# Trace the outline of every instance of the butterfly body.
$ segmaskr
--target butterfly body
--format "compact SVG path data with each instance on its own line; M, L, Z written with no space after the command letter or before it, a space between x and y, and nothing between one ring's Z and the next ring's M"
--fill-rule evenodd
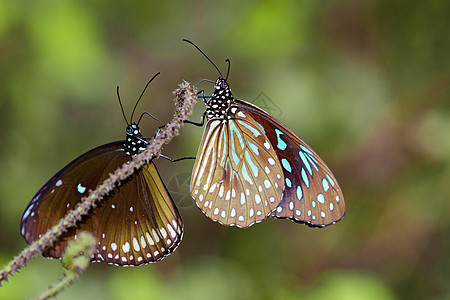
M182 238L183 224L178 211L160 177L154 163L150 162L137 171L106 197L74 228L63 234L55 244L42 254L47 257L60 258L69 241L77 238L77 232L84 230L92 233L96 238L96 249L92 261L103 261L118 265L137 265L158 261L175 250ZM31 201L22 216L20 232L28 244L37 240L80 202L82 197L87 195L89 190L93 190L118 168L130 161L132 157L146 149L148 143L142 136L136 124L130 124L126 131L126 140L115 142L98 147L78 157L55 175L40 189Z
M224 225L234 225L245 228L268 217L286 218L315 227L322 227L333 224L342 218L345 213L345 206L341 189L333 175L321 158L302 140L282 123L260 108L245 101L234 98L226 80L220 77L215 83L215 89L209 101L205 102L206 108L205 114L207 122L191 178L191 194L199 207L209 218ZM239 200L232 199L234 194ZM246 195L240 199L238 195Z

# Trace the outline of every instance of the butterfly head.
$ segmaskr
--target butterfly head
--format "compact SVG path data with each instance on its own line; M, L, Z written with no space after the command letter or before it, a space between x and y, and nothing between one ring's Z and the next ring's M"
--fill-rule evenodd
M210 99L207 104L207 115L208 119L217 118L225 118L227 110L234 100L231 90L225 78L219 78L215 83L214 87L214 91Z
M136 123L131 123L133 124L128 125L126 129L126 140L124 144L124 149L127 155L133 156L145 150L148 144L148 143L142 135L138 126Z

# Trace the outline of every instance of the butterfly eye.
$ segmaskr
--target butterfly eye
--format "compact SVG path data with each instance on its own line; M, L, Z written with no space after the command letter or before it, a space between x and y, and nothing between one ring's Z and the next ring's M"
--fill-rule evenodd
M223 80L220 85L222 89L226 89L228 86L227 82L224 80Z
M134 130L133 127L131 125L126 128L126 133L131 135L131 133L132 135Z

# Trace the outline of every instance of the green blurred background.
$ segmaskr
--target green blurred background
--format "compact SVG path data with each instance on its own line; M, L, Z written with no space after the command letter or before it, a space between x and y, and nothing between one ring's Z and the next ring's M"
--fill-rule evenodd
M185 223L184 239L176 252L159 263L133 268L121 268L102 263L94 264L59 299L424 299L450 299L450 171L450 75L450 1L357 1L189 1L24 1L0 0L0 262L2 267L26 246L19 232L20 218L26 206L39 188L55 173L75 157L96 146L124 138L125 125L115 93L118 84L128 117L147 79L160 70L161 75L151 84L136 112L149 111L166 123L173 114L172 92L184 78L194 84L204 78L216 80L218 73L194 48L180 40L187 37L196 43L226 72L225 58L231 58L230 85L236 97L255 103L272 112L318 152L334 172L344 192L347 208L347 216L336 225L321 229L313 229L285 220L267 220L248 229L226 228L207 219L189 199L187 182L193 161L174 163L158 160L157 165L179 208ZM34 296L63 275L59 261L38 257L0 288L0 299L26 299ZM164 154L175 158L195 155L204 129L186 125L180 137L165 147ZM158 124L145 117L140 126L145 135L152 136ZM198 120L205 106L198 102L193 119ZM211 86L206 83L201 86L211 93Z

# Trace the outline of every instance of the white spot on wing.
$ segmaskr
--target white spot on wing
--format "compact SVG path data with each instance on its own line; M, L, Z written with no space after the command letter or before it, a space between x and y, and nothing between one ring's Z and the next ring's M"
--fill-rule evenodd
M122 247L122 248L124 252L124 253L128 253L130 249L130 245L127 241Z
M157 244L160 240L160 239L157 233L154 229L152 229L152 233L155 241Z
M290 201L289 204L289 209L292 211L294 207L294 205L293 201Z
M146 242L144 236L141 236L141 245L144 250L146 247Z
M175 231L170 224L167 224L167 227L172 238L175 238L176 237L176 233Z
M150 232L146 232L147 241L148 241L151 246L154 245L155 245L155 243L152 238L150 234L148 233Z
M116 243L112 242L114 243L111 243L111 249L114 251L118 250L117 249L117 247Z
M136 252L140 251L140 247L137 239L135 238L133 238L133 247Z
M235 208L232 208L230 215L230 217L234 218L236 215L236 213Z
M255 194L255 202L256 204L260 204L261 203L261 199L259 195L260 194Z
M167 233L165 229L166 228L161 228L160 231L164 239L167 237Z

